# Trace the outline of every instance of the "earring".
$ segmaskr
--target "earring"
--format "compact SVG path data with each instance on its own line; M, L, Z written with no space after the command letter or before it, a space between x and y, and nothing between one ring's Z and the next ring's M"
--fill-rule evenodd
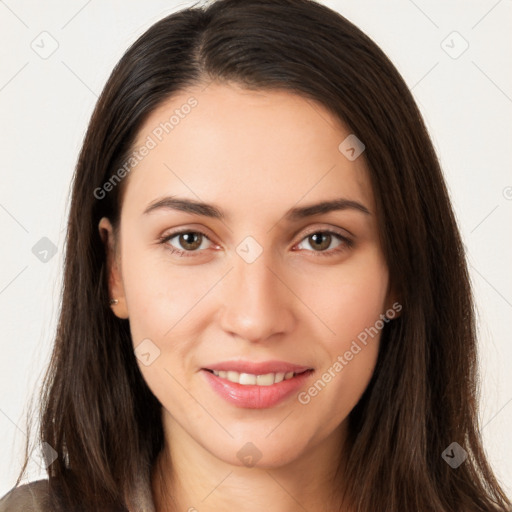
M120 302L116 299L112 298L111 300L110 298L110 305L116 305Z

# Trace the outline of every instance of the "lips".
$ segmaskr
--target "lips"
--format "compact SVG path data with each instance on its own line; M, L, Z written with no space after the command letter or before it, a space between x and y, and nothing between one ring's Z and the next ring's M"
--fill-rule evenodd
M309 367L281 361L268 361L259 363L243 361L228 361L211 365L207 368L203 368L201 372L212 389L225 400L235 406L244 408L259 409L272 407L283 401L304 386L314 370ZM239 383L234 377L239 377Z

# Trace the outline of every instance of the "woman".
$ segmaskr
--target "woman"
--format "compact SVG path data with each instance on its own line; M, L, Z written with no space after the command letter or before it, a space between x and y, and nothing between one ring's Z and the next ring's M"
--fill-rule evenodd
M112 73L93 114L76 169L68 229L62 307L52 361L44 384L40 438L47 459L49 479L16 488L0 502L0 510L52 510L208 511L232 510L380 512L403 511L505 511L510 505L486 460L478 432L476 395L477 367L473 306L463 248L437 158L413 98L396 69L372 41L338 13L309 0L219 0L208 6L182 10L156 23L126 53Z

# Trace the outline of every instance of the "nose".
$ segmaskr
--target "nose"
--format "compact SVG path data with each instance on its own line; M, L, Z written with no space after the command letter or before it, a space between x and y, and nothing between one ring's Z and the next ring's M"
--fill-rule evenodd
M296 322L295 307L298 300L287 285L285 276L279 266L272 262L268 251L264 251L253 263L248 263L235 254L234 259L234 267L228 275L223 285L223 298L220 316L221 327L229 334L253 342L261 342L279 334L282 335L293 330Z

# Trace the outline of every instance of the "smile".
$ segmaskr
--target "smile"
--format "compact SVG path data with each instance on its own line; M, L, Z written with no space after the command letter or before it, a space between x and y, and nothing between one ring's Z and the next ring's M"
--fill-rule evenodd
M223 371L209 370L215 375L221 378L226 379L231 382L243 385L247 385L270 386L276 383L282 382L284 380L288 380L299 374L292 371L288 372L269 373L258 375L247 373L241 373L234 371Z
M281 372L261 374L240 373L235 371L227 371L204 369L201 372L209 386L217 395L230 404L240 408L261 409L273 407L300 391L313 372L312 368L298 372Z

